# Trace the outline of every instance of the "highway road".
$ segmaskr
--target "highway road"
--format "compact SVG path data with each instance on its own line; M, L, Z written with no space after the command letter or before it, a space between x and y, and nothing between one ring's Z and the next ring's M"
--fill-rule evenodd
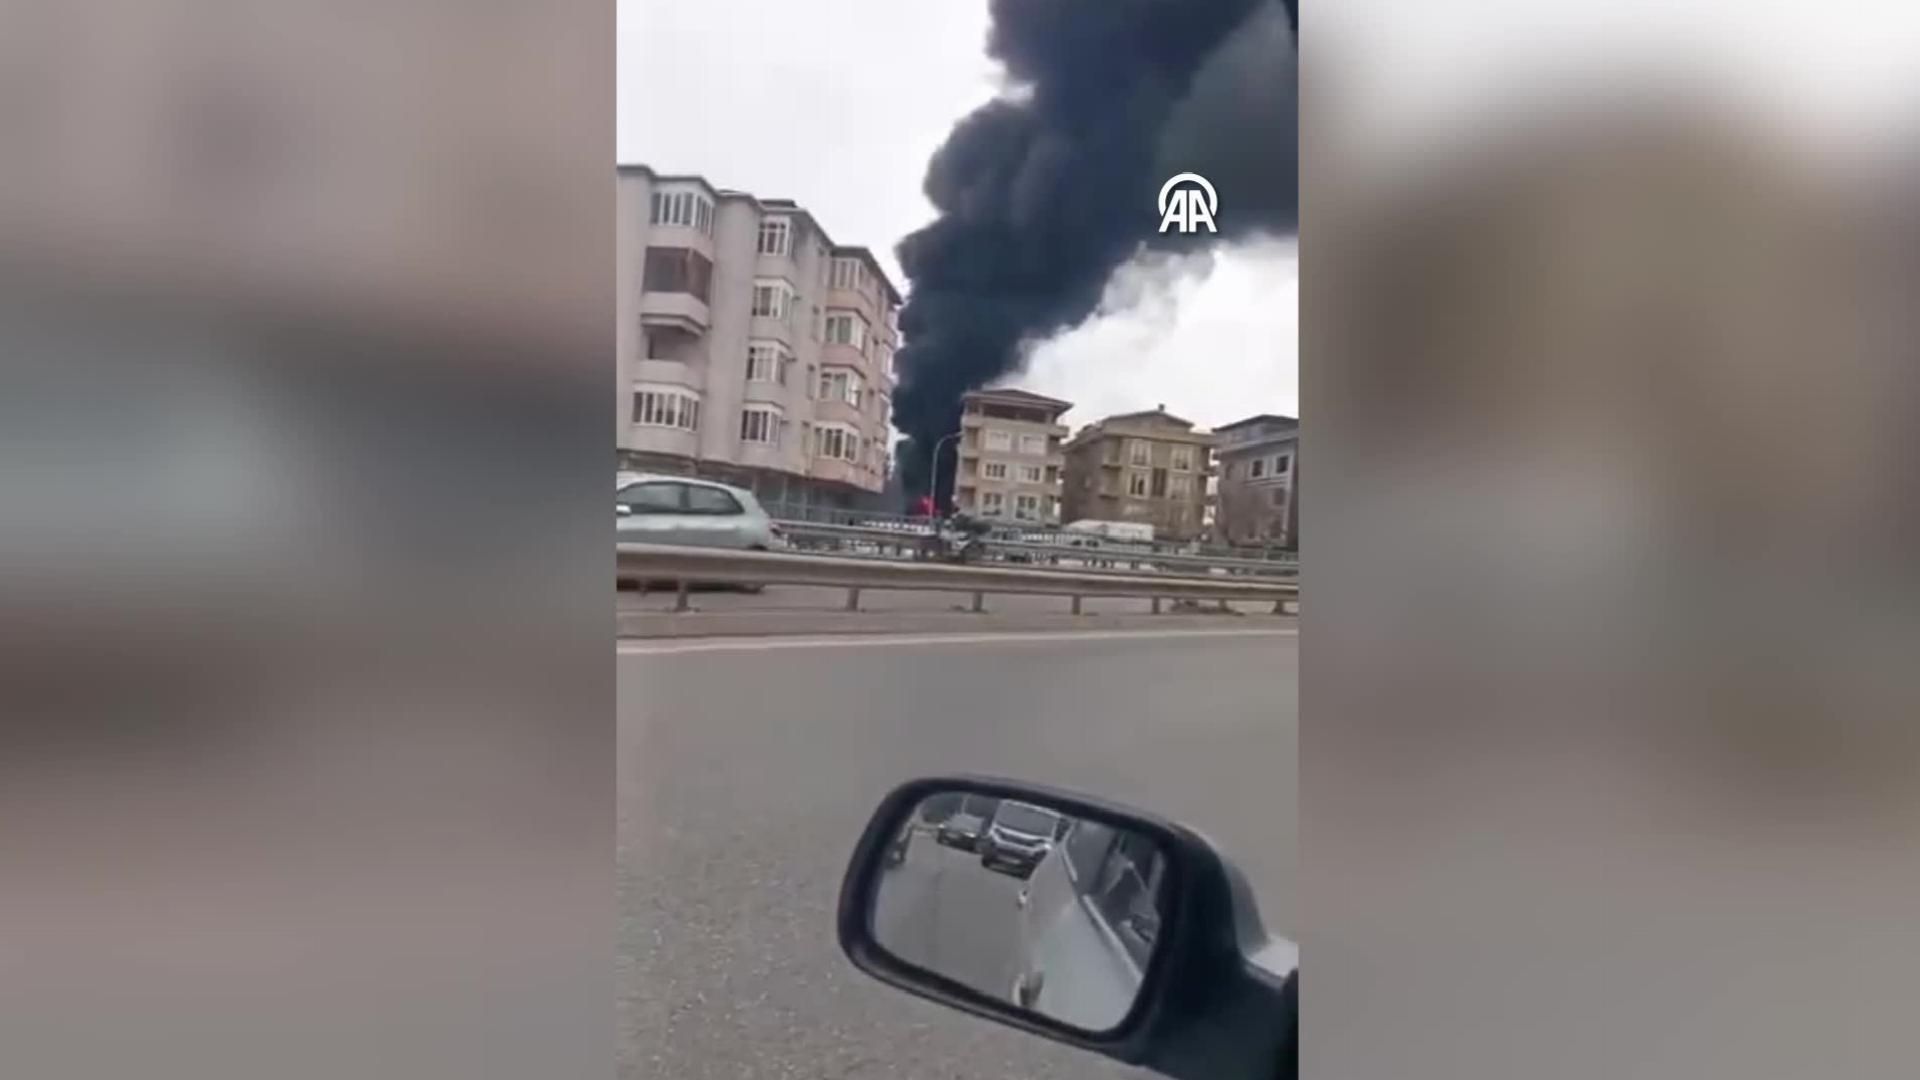
M1268 628L1157 634L1095 633L624 641L619 648L619 1060L623 1079L704 1080L891 1078L934 1080L1087 1080L1134 1075L1131 1070L891 991L851 969L834 941L834 907L846 857L878 798L909 776L955 771L997 773L1082 789L1178 817L1216 839L1250 875L1270 925L1288 931L1295 916L1297 640L1289 630Z

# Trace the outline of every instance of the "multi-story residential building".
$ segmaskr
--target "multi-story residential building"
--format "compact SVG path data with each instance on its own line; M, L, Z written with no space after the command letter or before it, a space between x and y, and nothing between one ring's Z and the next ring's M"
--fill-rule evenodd
M953 486L955 507L979 517L1045 524L1060 523L1060 488L1063 459L1062 446L1068 430L1058 419L1072 404L1014 388L974 390L964 395Z
M1069 522L1088 520L1151 523L1157 539L1188 541L1200 537L1205 527L1213 435L1193 430L1192 422L1167 413L1163 405L1155 410L1112 416L1082 428L1065 447L1064 518Z
M641 164L618 168L617 223L617 467L702 475L752 489L770 504L867 505L877 498L887 475L899 294L868 249L836 244L806 210L789 201L715 188L699 176L664 176Z
M1298 550L1298 420L1288 417L1263 413L1219 428L1216 432L1220 472L1217 491L1214 535L1217 540L1237 546L1258 546Z

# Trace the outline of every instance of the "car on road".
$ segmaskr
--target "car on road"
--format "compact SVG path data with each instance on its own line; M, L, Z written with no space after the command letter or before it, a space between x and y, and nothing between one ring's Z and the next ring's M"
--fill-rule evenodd
M1069 822L1057 812L1025 802L1008 800L1001 803L988 825L980 846L982 865L989 869L1027 879L1065 832Z
M736 550L781 550L787 546L783 536L752 492L731 485L689 477L624 473L616 476L616 537L618 541L728 548Z
M968 794L938 823L935 835L936 843L974 853L980 852L989 821L998 809L998 800L991 800L975 794Z

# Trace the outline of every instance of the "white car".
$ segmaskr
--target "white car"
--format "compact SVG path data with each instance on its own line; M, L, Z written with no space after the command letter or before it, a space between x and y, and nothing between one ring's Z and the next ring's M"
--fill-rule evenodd
M735 486L689 477L621 472L616 478L616 540L623 542L719 547L737 550L781 550L787 546L778 529L752 492Z

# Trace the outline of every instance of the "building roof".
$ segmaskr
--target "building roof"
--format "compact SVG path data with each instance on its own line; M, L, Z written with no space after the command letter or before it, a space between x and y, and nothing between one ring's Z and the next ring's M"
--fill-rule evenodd
M1194 431L1192 422L1164 411L1164 407L1154 409L1113 415L1099 419L1080 428L1066 444L1068 450L1105 438L1135 437L1185 442L1196 445L1209 445L1216 441L1212 433ZM1159 430L1149 432L1141 425L1129 425L1130 421L1160 421Z
M1063 411L1072 407L1071 402L1053 398L1013 387L984 388L967 391L962 399L990 399L1012 403L1048 406Z
M693 174L662 174L642 162L616 165L617 173L631 173L644 175L656 183L682 182L698 184L717 200L726 199L748 201L763 213L772 212L796 216L804 219L812 230L821 236L834 256L861 258L878 278L895 305L902 303L902 296L869 248L862 246L837 244L814 216L793 200L784 198L761 198L744 191L714 187L706 178Z
M832 245L832 253L838 257L851 257L861 259L870 271L876 275L895 305L902 303L902 298L883 268L869 248L861 246Z
M1235 422L1219 426L1214 430L1223 432L1234 430L1261 422L1276 421L1297 425L1298 421L1296 418L1275 414L1257 414Z
M1147 418L1166 420L1189 428L1193 427L1193 422L1166 412L1163 405L1154 409L1113 415L1102 419L1099 423Z
M691 174L663 174L644 164L622 164L617 166L617 173L634 173L643 175L657 183L691 183L699 185L715 198L753 198L745 193L716 188L702 176Z

